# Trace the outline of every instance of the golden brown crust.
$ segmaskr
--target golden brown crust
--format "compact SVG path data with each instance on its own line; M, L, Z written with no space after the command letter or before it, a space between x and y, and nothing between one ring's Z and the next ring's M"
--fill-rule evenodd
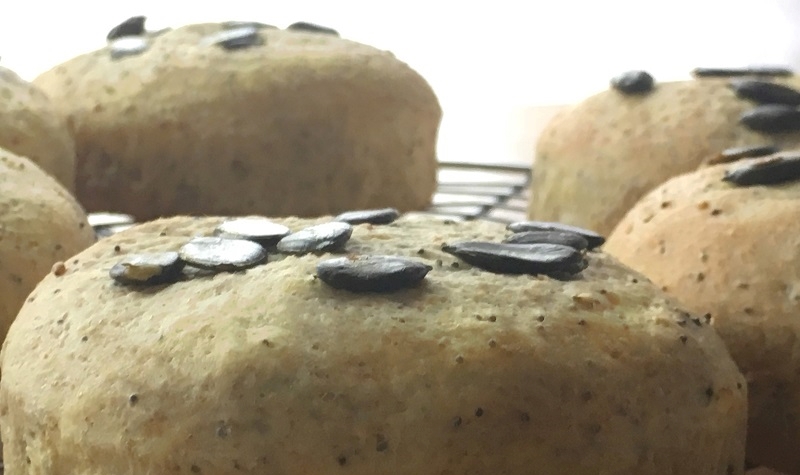
M0 148L0 342L4 339L7 331L27 296L41 279L49 272L57 261L64 260L90 246L95 240L93 231L87 222L85 214L73 197L52 177L28 159L19 157Z
M53 104L39 88L23 80L15 73L0 66L0 147L13 153L31 160L59 181L71 193L75 186L75 145L62 115L57 112Z
M543 130L536 148L529 216L534 219L560 221L593 229L604 234L609 233L629 209L645 194L671 177L694 170L707 158L731 147L774 143L783 147L800 146L800 133L786 134L761 134L753 132L738 123L740 115L756 104L738 98L728 86L728 79L706 78L697 80L657 83L652 93L641 95L625 95L612 89L597 94L557 115ZM770 79L774 82L800 87L800 77Z
M113 284L107 272L127 252L176 250L193 235L208 235L222 219L182 217L143 224L102 241L74 258L63 277L47 276L20 314L3 348L0 411L7 467L16 474L37 473L45 467L53 474L81 473L85 475L159 473L176 470L216 474L276 473L431 475L450 473L470 475L529 474L532 466L542 475L625 474L743 474L746 394L744 381L716 333L701 320L680 311L668 297L606 255L593 253L582 279L566 282L528 276L507 276L478 271L439 250L442 243L468 239L500 240L505 234L501 225L489 223L444 224L436 220L406 217L389 226L356 226L347 250L352 253L399 254L434 266L421 288L376 296L335 291L312 277L319 257L271 257L269 263L246 272L193 280L150 291L136 292ZM296 231L312 222L288 218L280 221Z
M722 181L725 170L734 165L717 165L671 179L642 199L624 218L609 238L605 250L646 275L696 312L712 314L714 327L719 331L749 383L749 413L748 460L794 474L800 472L800 453L796 449L800 434L800 355L796 341L800 332L798 313L800 298L800 223L800 183L772 186L735 187Z
M112 61L108 47L75 58L41 75L34 82L49 94L75 130L78 156L78 197L89 211L113 210L132 214L141 220L180 214L260 214L317 216L349 209L395 206L402 210L418 210L429 206L437 182L435 144L442 112L435 94L421 76L390 53L333 36L273 29L259 30L266 45L233 51L204 43L211 34L222 30L221 24L200 24L177 28L153 37L149 49L140 55Z

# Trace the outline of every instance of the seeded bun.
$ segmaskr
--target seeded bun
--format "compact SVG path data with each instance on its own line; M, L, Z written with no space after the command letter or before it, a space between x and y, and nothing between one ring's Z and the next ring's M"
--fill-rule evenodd
M95 240L93 231L87 222L85 214L73 197L52 177L31 161L0 149L0 230L0 342L4 338L9 327L26 298L36 285L51 269L56 262L66 259L90 246Z
M32 84L23 80L13 71L0 67L0 147L17 155L30 159L51 175L70 192L74 191L75 179L75 145L63 116L58 113L54 106L40 89Z
M800 131L792 133L765 133L755 132L739 122L741 115L757 106L755 102L739 98L729 85L733 78L704 77L687 81L657 83L648 92L626 93L612 87L558 113L543 130L536 148L529 214L531 219L557 221L593 229L604 234L609 233L629 209L645 194L671 177L697 169L708 158L727 148L765 144L789 147L800 145ZM759 77L758 80L800 87L798 76L783 77Z
M229 50L213 42L215 35L235 31L224 24L210 23L185 26L156 34L118 38L100 50L71 59L36 78L34 82L46 92L69 121L77 144L78 198L90 212L112 210L133 215L140 221L181 214L253 214L317 216L357 208L397 207L402 210L419 210L429 206L436 186L436 141L442 110L428 82L392 54L330 34L263 27L248 30L260 44ZM146 51L114 59L111 54L123 44L132 49L138 40L149 42Z
M0 414L7 469L13 473L139 474L143 473L274 474L431 475L444 473L528 475L534 466L540 475L625 474L744 474L746 384L717 334L700 318L681 311L672 300L646 280L600 252L587 253L588 267L571 280L492 273L472 267L440 249L462 239L500 242L506 233L501 225L490 223L456 223L406 216L388 225L356 224L344 251L351 255L400 255L432 267L419 286L382 294L337 290L315 276L315 266L331 255L270 256L268 263L240 272L201 276L153 287L128 287L113 283L108 271L129 253L177 251L195 236L209 236L224 219L179 217L145 223L104 239L71 260L64 276L49 275L32 294L12 328L1 355ZM294 218L274 221L296 231L331 219L304 220Z
M800 473L800 453L796 450L800 435L800 358L795 342L800 332L800 275L797 264L800 260L800 182L779 185L742 187L721 181L727 170L758 162L760 159L710 167L671 179L644 197L624 218L609 238L604 249L627 264L642 272L694 311L711 315L713 325L721 335L749 383L749 425L747 455L750 463L768 466L790 474Z

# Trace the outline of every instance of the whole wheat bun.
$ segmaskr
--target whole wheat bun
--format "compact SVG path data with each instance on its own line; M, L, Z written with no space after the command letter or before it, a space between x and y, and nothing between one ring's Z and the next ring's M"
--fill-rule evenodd
M88 247L95 242L94 232L88 224L83 210L61 184L30 160L0 149L0 342L4 338L9 327L28 295L36 285L51 269L56 262L64 260Z
M563 222L592 229L603 234L609 233L623 216L642 196L671 177L694 170L710 157L727 148L766 144L773 144L784 148L800 145L800 133L765 134L754 132L739 123L739 116L757 105L753 102L738 98L729 85L730 78L700 78L695 80L658 83L650 93L625 95L612 87L560 112L544 127L536 147L528 215L532 219ZM800 77L791 76L758 79L800 87Z
M111 45L60 64L34 80L50 97L69 122L77 144L77 197L90 212L111 210L131 214L141 221L180 214L258 214L317 216L351 209L393 206L401 210L422 210L430 204L436 185L436 140L442 111L433 90L419 74L388 52L331 35L263 27L256 33L265 44L228 51L210 40L227 27L223 24L207 23L186 26L147 36L149 48L140 54L112 60Z
M394 254L424 262L434 267L419 287L387 294L360 294L333 289L314 277L315 266L324 256L283 257L273 254L265 266L136 291L113 283L108 270L126 254L177 250L193 236L209 234L224 219L179 217L142 224L102 240L70 261L65 276L48 276L33 293L14 324L3 349L0 411L6 468L13 474L88 475L160 473L255 474L528 475L535 466L537 475L744 474L746 384L716 332L701 319L682 311L647 280L602 253L588 253L589 267L577 278L566 282L543 277L500 275L477 270L439 249L442 244L465 239L499 241L506 232L494 223L452 223L408 216L386 226L356 225L345 252L352 254ZM326 220L276 219L294 231Z
M0 67L0 147L17 155L31 160L56 179L70 192L74 191L75 181L75 145L64 118L40 89L34 85L22 79L11 70Z
M694 311L711 315L713 325L725 341L749 385L749 424L747 454L748 461L791 474L800 474L800 356L797 340L800 332L800 238L800 182L771 186L736 187L721 180L727 169L749 162L743 161L734 164L713 166L671 179L644 197L624 218L609 238L604 249L625 263L643 273Z

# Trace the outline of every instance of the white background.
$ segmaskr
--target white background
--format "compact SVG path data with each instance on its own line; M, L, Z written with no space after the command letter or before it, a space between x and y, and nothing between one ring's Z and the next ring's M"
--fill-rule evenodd
M570 103L607 87L609 77L629 69L646 69L661 81L687 78L690 70L697 66L742 66L752 64L788 64L800 68L800 0L620 0L468 1L458 2L406 0L397 2L341 0L319 1L197 1L143 0L124 2L2 0L0 23L0 63L28 79L73 56L103 46L109 29L131 15L147 15L149 30L201 21L256 20L282 27L300 19L336 28L344 37L390 50L425 76L437 92L445 112L440 135L439 157L446 160L509 160L528 154L529 143L519 143L531 125L530 111L537 106Z

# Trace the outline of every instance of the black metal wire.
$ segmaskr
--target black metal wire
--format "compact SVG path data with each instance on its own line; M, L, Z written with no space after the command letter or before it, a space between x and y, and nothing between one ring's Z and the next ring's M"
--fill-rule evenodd
M529 166L517 164L495 164L460 162L440 162L439 171L439 184L437 193L434 197L434 204L425 213L466 220L483 219L506 223L525 219L527 202L526 195L531 183L532 174ZM501 216L494 212L499 210L507 211ZM471 180L464 179L471 174L475 177ZM448 173L456 176L448 180Z

